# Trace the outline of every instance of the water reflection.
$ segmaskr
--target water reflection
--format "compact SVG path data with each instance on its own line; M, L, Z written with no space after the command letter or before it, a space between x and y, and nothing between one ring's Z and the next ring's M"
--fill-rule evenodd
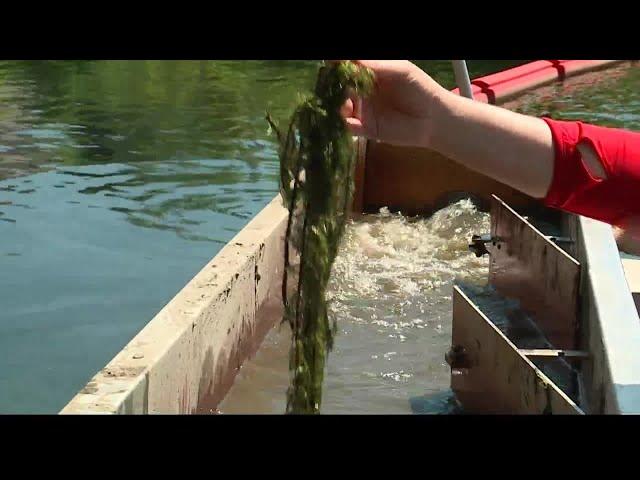
M588 85L580 84L580 88L567 88L559 85L543 96L533 93L524 97L518 110L523 113L533 115L547 115L557 119L572 120L578 120L608 127L623 128L634 130L640 130L640 92L637 87L640 82L640 69L636 68L616 70L607 70L600 75L598 82Z
M255 168L264 155L256 154L254 146L245 144L239 139L269 141L263 118L265 108L270 106L276 115L284 115L297 90L307 87L314 71L312 62L214 62L166 62L136 61L98 62L6 62L0 72L0 89L12 104L12 109L1 116L0 146L17 159L43 164L52 160L69 165L87 165L106 162L123 164L195 158L239 158Z
M136 202L139 206L115 207L133 224L150 228L171 229L182 236L189 228L162 221L172 212L179 217L186 211L210 210L246 219L255 211L241 207L246 193L256 200L267 189L276 190L277 156L273 139L267 135L263 112L268 108L277 117L284 118L289 112L298 91L305 90L312 84L316 63L308 61L58 61L0 62L0 98L9 106L0 113L0 180L63 166L123 165L123 171L104 174L83 170L58 169L61 174L79 177L77 191L90 195L114 196ZM449 61L416 61L419 65L448 87L453 83ZM470 67L473 76L500 68L509 62L471 62ZM86 184L87 179L104 178L104 182ZM211 185L227 186L233 189L212 189ZM62 182L52 187L59 188L71 184ZM34 193L32 189L23 189L21 193Z

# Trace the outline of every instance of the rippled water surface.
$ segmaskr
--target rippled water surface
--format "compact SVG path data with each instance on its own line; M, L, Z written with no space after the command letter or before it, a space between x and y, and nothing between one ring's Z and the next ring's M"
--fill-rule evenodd
M629 68L625 66L591 74L587 77L590 81L582 81L578 78L574 86L567 88L561 84L544 90L544 94L531 93L519 100L520 105L516 110L526 114L535 115L547 115L557 119L566 120L578 120L608 127L623 128L634 130L640 130L640 70L636 67Z

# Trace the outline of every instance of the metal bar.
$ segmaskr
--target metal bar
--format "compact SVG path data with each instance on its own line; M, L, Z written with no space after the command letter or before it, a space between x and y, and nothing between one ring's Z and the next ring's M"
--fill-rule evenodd
M553 242L557 244L558 243L574 243L574 241L572 238L568 237L549 236L545 236L548 240Z
M452 64L453 66L456 83L460 91L461 95L468 98L473 99L473 94L472 92L470 79L467 67L465 60L452 60Z
M576 358L585 359L589 357L589 353L584 351L570 350L542 349L519 349L519 352L529 358Z

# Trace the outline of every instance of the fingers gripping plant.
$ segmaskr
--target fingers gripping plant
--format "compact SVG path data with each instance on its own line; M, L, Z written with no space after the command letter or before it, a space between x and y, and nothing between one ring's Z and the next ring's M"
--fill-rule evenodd
M353 172L355 164L355 154L352 138L339 111L351 92L363 97L371 92L374 84L373 72L351 61L321 65L318 73L314 94L303 97L292 115L286 132L282 132L267 113L267 120L277 136L279 143L281 194L289 213L285 239L285 263L282 293L284 308L284 321L289 323L292 330L290 361L291 382L287 394L287 413L320 413L325 362L332 346L337 324L329 322L325 293L344 230L353 190ZM299 266L295 272L290 260L292 251L299 257Z

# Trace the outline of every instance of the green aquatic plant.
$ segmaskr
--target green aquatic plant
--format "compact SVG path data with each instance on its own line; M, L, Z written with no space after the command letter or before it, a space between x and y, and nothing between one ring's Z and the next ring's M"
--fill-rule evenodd
M355 152L353 140L339 111L351 92L363 97L371 92L374 82L373 72L353 62L322 64L318 72L314 93L301 98L291 117L287 130L282 132L268 113L267 120L277 136L279 143L281 194L289 213L285 239L285 263L282 293L284 308L284 322L288 322L292 330L290 358L291 383L287 392L287 414L320 413L324 372L327 355L332 348L337 325L329 320L325 293L344 230L353 191L353 172L355 164ZM295 270L291 263L292 255L298 258L299 267ZM290 276L294 278L293 286L289 284Z

